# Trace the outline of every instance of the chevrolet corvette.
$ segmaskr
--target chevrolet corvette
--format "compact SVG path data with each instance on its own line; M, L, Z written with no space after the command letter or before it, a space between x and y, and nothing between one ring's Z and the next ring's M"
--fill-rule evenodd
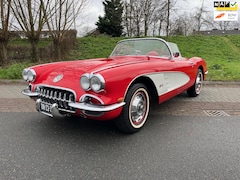
M202 89L203 81L208 73L206 63L202 58L198 57L186 58L182 57L177 44L158 38L135 38L119 41L116 46L108 58L104 58L58 62L38 65L26 68L22 71L23 79L28 82L28 87L21 92L36 101L36 107L37 111L50 117L79 116L89 119L100 120L114 120L117 127L123 132L132 133L139 131L147 121L151 105L155 104L159 104L185 91L191 97L195 97L199 95Z

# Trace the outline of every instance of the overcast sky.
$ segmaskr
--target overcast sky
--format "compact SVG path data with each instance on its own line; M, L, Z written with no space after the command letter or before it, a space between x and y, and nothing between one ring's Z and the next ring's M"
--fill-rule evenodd
M103 16L104 14L103 3L102 5L103 0L88 0L90 1L88 7L85 11L86 11L85 14L81 19L83 19L81 23L81 26L77 27L78 31L78 35L82 35L86 33L84 32L88 32L96 28L95 24L98 20L99 15L100 16ZM184 11L191 12L196 11L197 6L198 7L201 7L202 3L202 0L177 0L177 4L174 6L178 9L178 13L180 14L184 14ZM208 9L213 11L213 2L217 0L204 0L204 6L210 7ZM239 5L240 0L229 0L231 1L238 2Z
M81 19L84 19L81 22L81 26L76 28L78 29L78 35L82 35L85 34L86 30L88 32L96 28L95 24L98 20L98 17L104 15L104 11L103 4L102 5L103 0L88 0L90 1L88 6L85 10L85 12L83 16L81 16Z

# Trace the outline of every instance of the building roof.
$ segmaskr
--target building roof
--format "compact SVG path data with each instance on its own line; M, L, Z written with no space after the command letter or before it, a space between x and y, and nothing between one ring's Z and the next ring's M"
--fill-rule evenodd
M203 31L193 31L193 34L206 35L227 35L240 34L240 31L237 27L236 29L230 30L220 30L216 29Z

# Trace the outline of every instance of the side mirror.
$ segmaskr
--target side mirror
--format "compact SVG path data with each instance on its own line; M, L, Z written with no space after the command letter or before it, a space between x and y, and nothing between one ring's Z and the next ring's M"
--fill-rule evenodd
M175 56L173 57L178 58L180 54L179 52L178 52L172 54Z

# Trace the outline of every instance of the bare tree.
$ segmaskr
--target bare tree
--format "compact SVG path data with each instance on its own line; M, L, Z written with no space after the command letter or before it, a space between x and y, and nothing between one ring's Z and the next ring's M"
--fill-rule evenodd
M165 1L161 2L163 1L156 1L155 3L156 8L153 15L152 20L153 30L152 28L153 34L153 36L157 35L160 36L162 31L163 31L164 24L166 24L167 15L167 11L168 3ZM157 34L156 32L157 30Z
M173 19L171 19L173 20L171 21L175 23L171 23L172 25L170 33L170 35L182 35L186 36L190 34L191 33L192 33L194 27L194 23L192 21L191 15L189 14L186 14L177 16Z
M0 6L1 20L1 24L0 41L0 66L6 64L8 58L7 53L7 48L9 40L9 24L10 18L11 4L11 0L0 0Z
M212 30L213 29L224 30L228 30L233 29L231 30L238 28L238 22L232 21L214 21L214 23L211 23Z
M170 29L171 23L170 25L171 21L171 15L172 11L175 11L175 9L173 9L176 3L176 0L167 0L167 11L166 26L166 36L168 37L171 30L171 27Z
M201 29L203 25L208 25L209 23L209 21L205 18L203 17L210 11L208 11L206 6L204 4L204 0L202 0L202 3L200 8L197 8L196 15L194 16L197 26L197 31L198 33Z
M137 36L146 35L148 30L149 23L151 20L151 14L150 10L152 7L152 0L146 1L148 0L125 0L124 5L123 19L123 23L125 26L127 33L125 33L129 36Z
M132 4L131 3L132 7L131 9L133 12L133 21L136 29L135 32L135 36L139 36L137 37L141 36L141 24L143 20L142 18L143 16L142 17L143 13L143 9L142 0L138 0L131 2Z
M131 0L130 1L130 2L129 4L126 0L123 4L123 25L125 26L126 34L128 37L132 37L133 33L133 21L132 14L133 12L131 8L132 8L131 4Z
M159 17L159 13L155 13L167 9L161 8L166 5L165 1L161 0L162 1L156 0L125 0L124 4L123 23L125 26L127 33L128 36L139 36L143 35L145 36L149 35L149 31L152 25L155 28L157 28L157 23L159 22L159 18L163 19L161 15L165 13L162 13Z
M166 33L167 38L169 36L169 32L170 20L170 10L171 0L167 0L167 19L166 32Z
M88 0L40 0L43 5L43 11L47 26L53 40L54 48L55 54L54 52L54 57L57 61L61 59L61 44L67 31L71 29L71 28L75 28L77 19L86 6L88 2Z
M33 62L35 62L39 61L38 43L39 43L41 32L43 28L45 22L44 15L42 11L43 4L42 1L36 0L25 0L27 1L12 0L12 11L20 27L25 34L31 44L31 57Z
M144 20L144 36L147 36L148 34L149 27L153 20L153 18L152 18L156 9L156 7L154 3L154 0L146 0L144 1L143 2L143 10L144 14L143 12Z

